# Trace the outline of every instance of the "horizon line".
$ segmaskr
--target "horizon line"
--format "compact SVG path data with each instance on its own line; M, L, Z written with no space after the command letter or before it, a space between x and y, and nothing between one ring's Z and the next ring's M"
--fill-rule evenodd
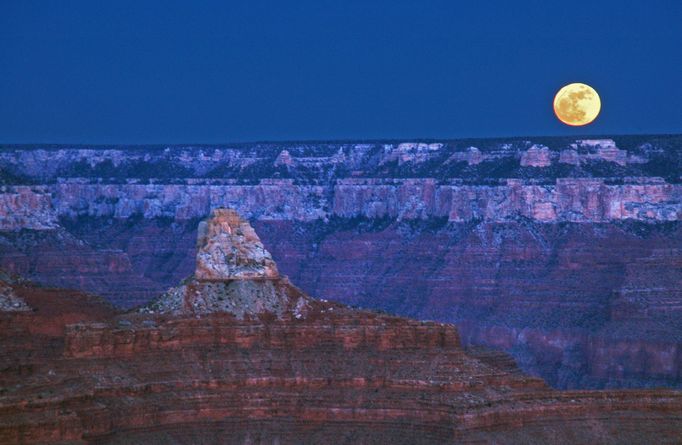
M636 133L602 134L552 135L487 136L479 137L474 136L441 138L435 137L417 137L361 138L353 139L349 138L331 139L288 139L240 140L220 142L152 142L144 143L134 142L130 143L116 142L111 143L93 142L0 142L0 147L5 146L97 146L101 147L116 146L136 147L153 146L218 146L235 145L304 144L320 143L331 144L366 143L425 142L439 142L481 140L498 140L502 139L521 140L533 138L547 139L605 139L617 137L682 137L682 133Z

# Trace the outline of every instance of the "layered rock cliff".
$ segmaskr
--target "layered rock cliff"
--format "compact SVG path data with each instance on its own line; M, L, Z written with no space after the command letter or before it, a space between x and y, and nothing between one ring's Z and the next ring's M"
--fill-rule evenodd
M328 144L302 145L255 144L231 147L131 147L127 148L7 147L0 151L0 169L10 175L0 195L0 228L5 230L53 228L60 217L84 216L126 218L137 214L146 218L169 217L179 220L204 217L214 207L233 207L248 218L307 221L333 216L412 218L446 217L451 221L507 221L522 217L542 222L677 221L682 210L680 139L676 138L623 139L630 149L619 149L613 140L551 140L552 147L517 139L508 142L478 141L481 148L463 146L467 141L444 143Z
M290 283L286 277L280 277L276 265L249 223L241 218L233 209L214 209L209 220L199 223L197 244L196 267L194 274L177 287L171 289L138 311L143 313L200 314L229 312L242 319L246 316L269 312L279 318L287 314L299 319L306 314L309 308L309 298Z
M583 391L561 392L549 388L539 379L522 374L506 354L480 349L463 349L455 326L411 320L359 310L301 295L287 296L289 303L306 299L307 311L272 311L264 295L238 295L252 303L247 314L224 307L199 312L190 306L162 313L143 310L121 314L89 296L27 285L13 285L13 290L34 308L34 313L0 312L0 358L0 443L87 443L100 444L141 443L341 443L431 444L496 442L513 443L640 443L650 441L675 444L682 436L682 393L673 391ZM240 274L266 264L273 270L268 254L249 225L232 212L217 210L199 235L198 264L192 279L196 283L259 283L283 280L260 267L260 274ZM223 270L209 281L201 279L201 270ZM165 295L150 306L164 307L173 296ZM212 301L221 297L201 290L201 299ZM219 249L225 255L203 255Z
M488 344L512 352L524 369L561 388L678 385L682 382L680 306L681 197L682 139L676 136L644 136L594 140L544 139L477 140L429 142L243 144L226 147L3 147L0 157L0 266L46 284L97 292L123 308L143 304L194 272L196 224L216 207L230 206L252 221L281 270L305 291L332 300L424 319L459 323L466 344Z

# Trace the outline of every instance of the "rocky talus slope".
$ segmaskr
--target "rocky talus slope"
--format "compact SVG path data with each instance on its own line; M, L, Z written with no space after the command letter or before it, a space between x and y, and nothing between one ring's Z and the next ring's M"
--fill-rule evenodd
M678 443L682 438L682 393L669 390L593 391L562 392L550 389L542 380L521 373L507 354L488 350L463 348L455 326L432 322L422 322L354 309L305 296L281 276L251 227L232 210L216 210L200 231L196 271L188 280L198 293L181 291L182 305L172 291L137 311L122 313L88 295L15 283L10 286L33 310L0 312L0 388L0 443L121 444L274 443L367 444L524 443ZM240 309L224 303L225 294L210 287L220 283L227 287L238 282L247 287L234 289L232 296L241 300ZM275 299L265 290L279 287L284 293Z
M682 309L680 253L682 249L682 136L641 136L581 140L557 138L407 142L247 144L224 146L124 147L0 146L0 267L47 285L96 292L123 309L143 304L194 272L198 221L220 206L235 208L252 223L281 271L307 293L343 303L421 319L458 323L464 344L490 345L512 353L523 369L560 388L640 387L665 386L682 387Z

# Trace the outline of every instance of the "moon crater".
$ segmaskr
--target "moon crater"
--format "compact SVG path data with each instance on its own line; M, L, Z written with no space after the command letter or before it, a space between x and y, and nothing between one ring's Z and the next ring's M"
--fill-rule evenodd
M560 121L568 125L575 126L581 126L586 125L594 121L600 112L601 106L601 101L599 96L596 91L588 85L581 83L572 83L561 88L556 95L554 99L554 110L557 117Z

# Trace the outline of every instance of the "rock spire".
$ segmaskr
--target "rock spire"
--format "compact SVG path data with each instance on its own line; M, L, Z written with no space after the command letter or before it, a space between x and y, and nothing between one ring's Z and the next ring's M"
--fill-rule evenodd
M180 286L170 289L160 297L139 311L146 313L198 314L228 312L242 318L247 315L269 312L281 317L287 314L298 319L304 317L307 312L309 298L289 282L287 278L280 276L275 263L270 254L265 248L251 225L232 209L219 208L214 210L206 221L201 222L198 229L196 267L194 275L183 282Z
M240 280L249 279L274 279L279 277L276 265L271 256L248 221L242 219L238 213L231 209L218 208L214 210L208 220L200 223L198 229L196 267L195 276L197 280L210 281Z

